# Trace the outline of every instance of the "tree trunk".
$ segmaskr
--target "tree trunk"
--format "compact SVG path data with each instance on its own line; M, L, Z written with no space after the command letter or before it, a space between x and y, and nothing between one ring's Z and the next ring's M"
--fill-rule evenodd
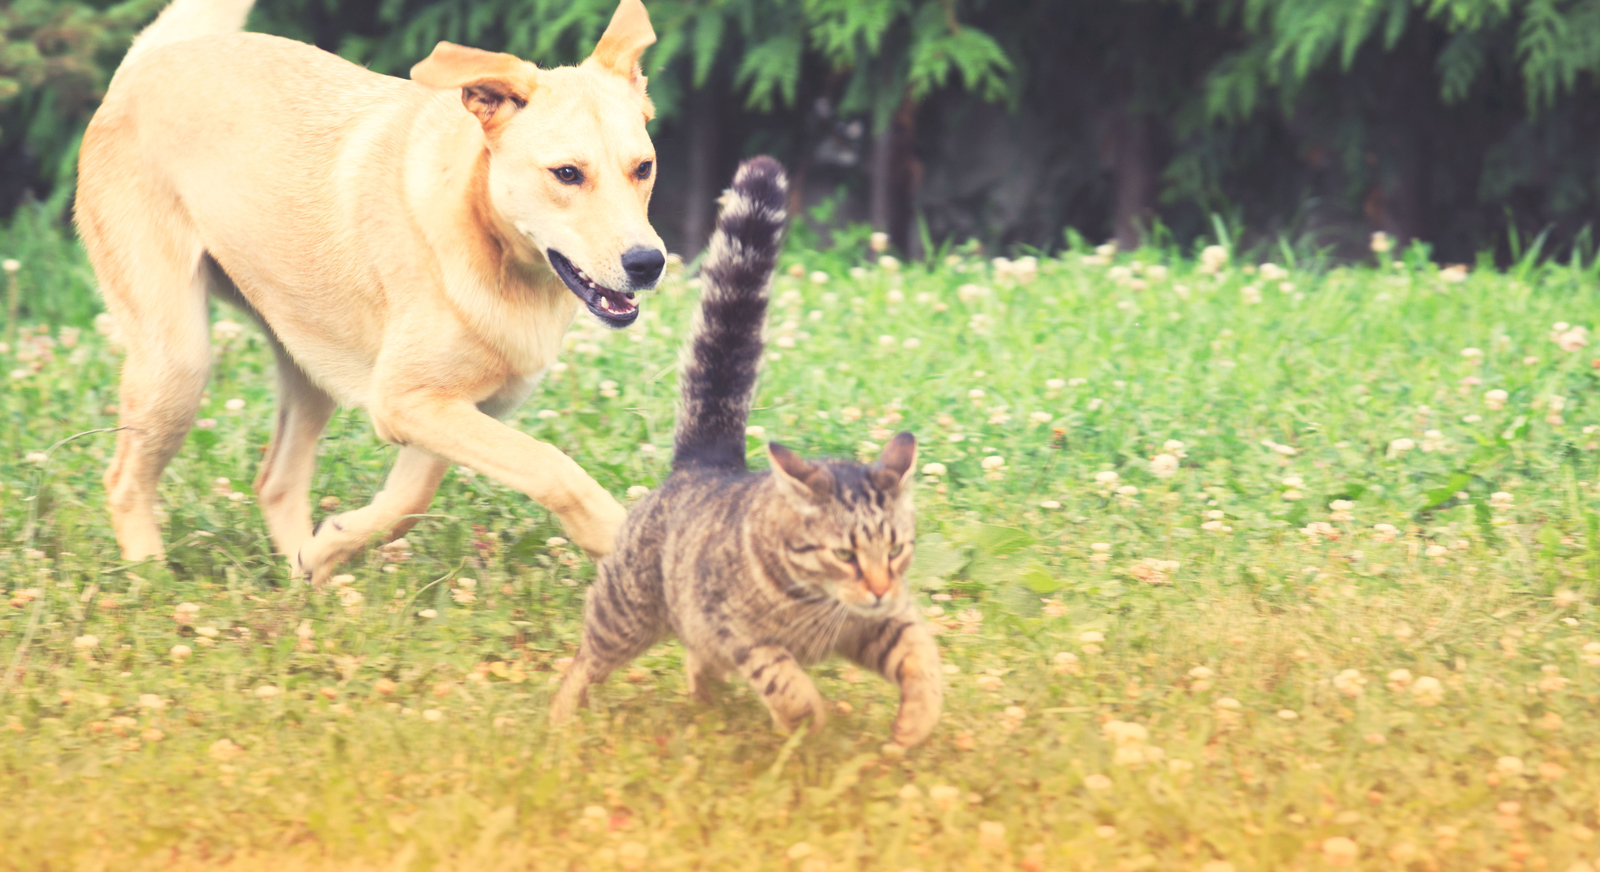
M892 244L903 253L915 258L914 246L920 249L913 205L913 196L921 181L922 169L914 154L916 106L907 96L896 111L887 129L874 138L869 166L870 186L869 218L874 228L889 234Z
M1137 249L1154 213L1156 174L1149 119L1141 114L1136 114L1126 103L1113 112L1111 123L1112 166L1114 182L1113 232L1117 248L1126 251Z
M717 97L708 86L692 92L688 113L689 143L688 191L683 222L683 257L692 260L708 243L715 200L718 194L714 177L717 145L716 113Z

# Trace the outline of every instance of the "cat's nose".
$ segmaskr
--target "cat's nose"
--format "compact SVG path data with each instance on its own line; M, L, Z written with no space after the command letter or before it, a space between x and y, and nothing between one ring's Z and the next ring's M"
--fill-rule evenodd
M864 585L868 592L876 596L879 601L888 595L892 585L892 581L886 566L876 566L864 565L861 570Z

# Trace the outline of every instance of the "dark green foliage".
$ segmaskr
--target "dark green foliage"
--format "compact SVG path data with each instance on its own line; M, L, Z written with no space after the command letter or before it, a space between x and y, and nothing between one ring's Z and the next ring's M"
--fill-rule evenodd
M5 167L0 186L0 210L9 212L30 176L48 186L73 177L78 135L99 100L119 58L137 28L161 6L161 0L130 0L114 5L55 0L10 0L0 3L0 166Z

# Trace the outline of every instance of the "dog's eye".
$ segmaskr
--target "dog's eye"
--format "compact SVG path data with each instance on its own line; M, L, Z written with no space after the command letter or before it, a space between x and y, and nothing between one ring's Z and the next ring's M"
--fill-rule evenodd
M584 178L582 172L575 167L569 165L553 169L552 172L562 183L570 185L580 184Z
M842 562L853 562L856 557L855 551L848 549L834 549L833 552L836 558Z
M653 161L644 161L639 165L634 174L640 180L645 180L649 179L653 170Z
M898 543L892 547L888 553L889 558L893 559L903 553L905 547L904 543Z

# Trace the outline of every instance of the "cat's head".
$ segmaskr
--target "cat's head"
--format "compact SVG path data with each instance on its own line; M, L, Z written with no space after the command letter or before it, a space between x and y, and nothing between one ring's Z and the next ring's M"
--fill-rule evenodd
M917 445L912 433L900 432L887 445L876 462L867 465L838 461L807 461L778 443L769 443L768 451L781 505L781 528L774 531L794 582L821 591L862 615L881 615L893 610L908 596L906 574L913 558L915 527L911 488Z

